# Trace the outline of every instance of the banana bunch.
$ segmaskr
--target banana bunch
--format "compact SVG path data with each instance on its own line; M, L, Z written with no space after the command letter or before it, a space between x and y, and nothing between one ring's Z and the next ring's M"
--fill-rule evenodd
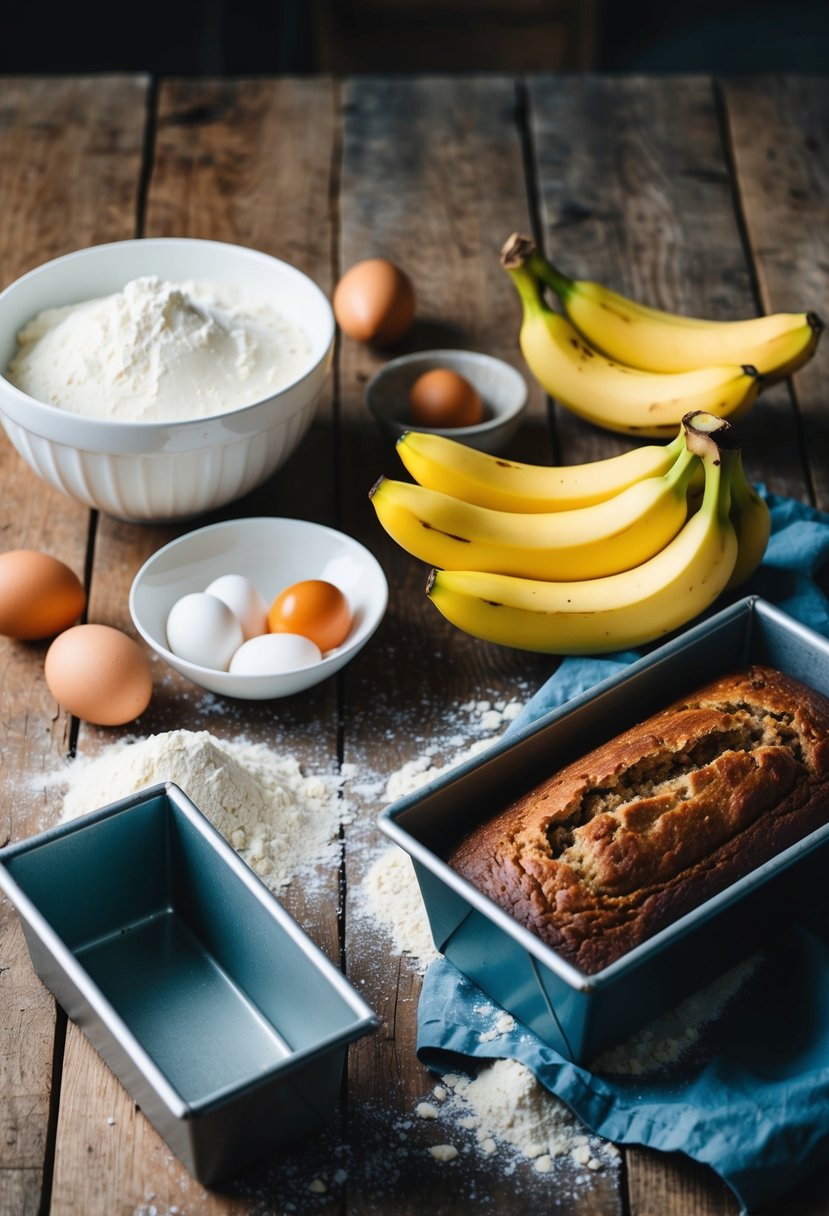
M732 322L713 322L674 315L640 305L596 283L568 279L540 255L531 239L514 233L501 250L501 263L517 288L523 307L519 344L530 371L552 397L593 424L618 432L657 438L672 435L686 413L700 410L734 421L750 410L761 388L793 372L811 358L823 327L815 313L779 314ZM544 297L544 287L550 287L562 303L566 316L549 307Z
M591 464L557 467L525 465L478 452L456 441L430 433L407 433L398 441L398 452L417 485L382 477L369 493L381 525L404 549L432 566L426 594L447 619L473 636L518 648L560 654L595 654L647 643L687 623L710 605L720 593L741 583L760 563L771 531L768 508L746 480L739 450L731 447L731 424L710 413L699 411L687 415L677 436L668 445L646 445L627 454Z

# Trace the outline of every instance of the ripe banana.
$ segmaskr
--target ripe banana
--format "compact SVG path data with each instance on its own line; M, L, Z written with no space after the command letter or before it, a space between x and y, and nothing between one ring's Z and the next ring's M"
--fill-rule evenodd
M674 465L664 476L646 478L626 488L612 499L575 510L531 515L479 507L422 486L381 478L369 494L380 522L393 539L415 557L445 569L474 569L536 579L557 580L593 579L627 570L649 559L673 539L687 520L687 486L698 464L698 458L684 446Z
M731 499L730 517L738 539L738 554L736 564L726 589L730 590L742 584L753 574L762 561L768 544L771 527L771 518L768 506L746 479L739 449L727 453L726 471L730 481Z
M728 424L703 413L687 425L687 443L704 461L705 485L701 508L689 519L675 538L654 557L629 571L593 580L557 583L475 571L431 571L427 582L426 593L444 617L465 631L480 638L516 648L558 654L598 654L648 643L683 625L710 606L727 585L737 562L737 538L729 517L731 480L724 474L718 442Z
M685 413L701 410L731 420L741 417L754 404L761 380L753 366L731 364L670 373L650 372L620 364L593 349L565 317L551 309L543 300L538 280L526 266L520 244L503 251L502 260L520 295L524 307L519 342L530 371L552 397L593 424L623 433L646 437L672 437Z
M513 237L509 241L521 240L530 251L527 256L527 269L555 292L572 324L597 350L614 359L640 369L668 373L727 364L752 364L763 377L764 388L795 371L812 357L824 325L815 312L779 313L735 321L710 321L673 314L639 304L593 281L569 279L543 257L527 238Z
M513 461L479 451L448 437L426 432L408 431L397 440L397 451L407 471L421 486L462 499L468 503L497 510L535 514L581 508L609 499L644 478L661 476L669 470L686 444L681 427L674 440L666 445L648 444L604 460L569 466L544 466Z

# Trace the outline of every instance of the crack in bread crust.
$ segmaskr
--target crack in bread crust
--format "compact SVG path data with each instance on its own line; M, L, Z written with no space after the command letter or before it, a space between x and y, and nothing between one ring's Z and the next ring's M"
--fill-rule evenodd
M829 700L774 669L758 666L715 681L552 775L467 836L449 858L450 865L570 960L589 972L594 972L829 819Z

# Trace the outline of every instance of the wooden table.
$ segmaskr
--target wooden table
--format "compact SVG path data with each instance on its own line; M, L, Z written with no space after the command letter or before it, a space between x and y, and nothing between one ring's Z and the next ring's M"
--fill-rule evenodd
M566 270L674 309L724 317L810 307L826 313L829 299L829 92L826 79L527 77L299 79L187 82L108 77L3 79L0 85L0 278L4 284L50 257L90 244L138 236L197 236L239 242L298 264L329 292L342 270L367 255L388 255L407 268L417 287L420 319L405 348L459 344L494 353L520 366L517 298L498 264L498 248L512 230L534 230ZM326 1210L352 1213L543 1212L607 1216L731 1216L737 1205L713 1175L683 1159L632 1148L575 1193L524 1168L507 1177L497 1158L476 1160L474 1176L430 1158L431 1129L411 1115L434 1081L414 1055L419 977L382 934L351 913L360 880L379 838L374 822L383 799L357 793L357 818L344 829L342 869L320 876L311 899L294 883L285 901L312 936L345 970L383 1018L382 1028L351 1050L340 1120L324 1138L280 1155L271 1168L211 1194L191 1181L88 1044L33 975L15 914L2 906L0 1081L0 1213L215 1215ZM219 705L208 725L218 735L246 734L292 752L312 771L390 773L418 754L456 708L471 699L523 698L551 674L552 660L481 644L446 625L423 595L424 568L390 543L376 522L366 495L380 473L401 474L391 444L379 435L363 404L365 382L384 357L345 339L312 431L284 470L258 492L221 513L291 515L329 523L363 540L382 560L392 588L387 616L374 640L340 678L285 702ZM90 512L43 485L4 441L0 446L3 550L24 546L52 551L90 579L89 619L131 629L126 594L139 563L182 528L132 526ZM23 838L58 817L57 798L32 781L71 752L94 753L125 732L94 729L59 712L43 681L43 645L1 641L2 840ZM770 390L742 428L749 475L776 490L829 510L829 352L824 348L804 372ZM610 455L627 445L550 406L534 384L528 418L510 452L519 458L573 462ZM160 682L140 733L205 725L193 687L176 678ZM829 1172L773 1212L827 1216ZM316 1195L306 1183L345 1167L348 1181Z

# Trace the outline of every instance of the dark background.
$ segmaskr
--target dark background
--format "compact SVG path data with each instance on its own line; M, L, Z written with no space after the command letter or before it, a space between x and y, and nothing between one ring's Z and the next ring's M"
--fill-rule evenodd
M829 0L487 0L179 0L142 0L136 5L114 4L112 0L44 1L0 0L0 73L142 71L157 75L244 75L317 72L504 71L799 72L826 73L829 62Z

